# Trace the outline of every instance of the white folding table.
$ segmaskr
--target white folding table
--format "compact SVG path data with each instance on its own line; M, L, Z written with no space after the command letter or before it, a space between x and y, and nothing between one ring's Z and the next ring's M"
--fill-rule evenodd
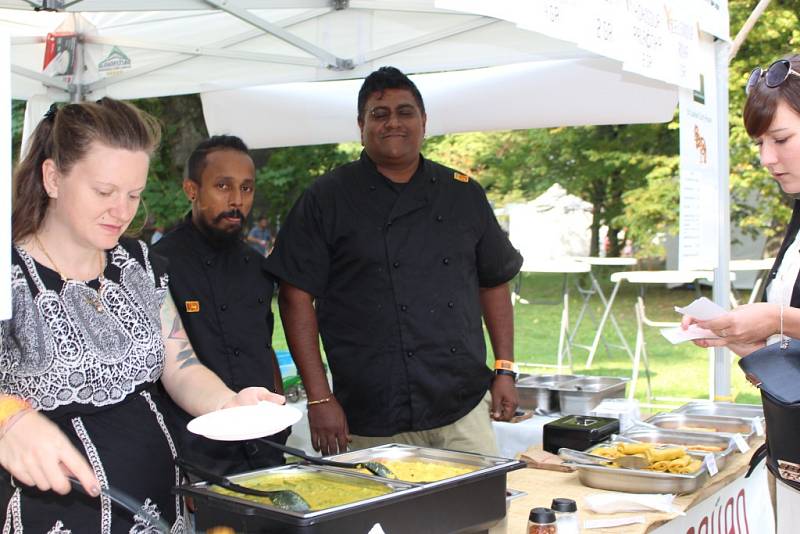
M623 348L633 361L633 354L621 330L613 313L610 309L608 300L595 274L595 267L628 267L636 265L638 260L632 257L571 257L577 261L587 263L592 267L589 272L590 284L589 288L584 288L576 281L577 288L584 300L569 341L570 348L575 346L589 350L586 365L586 369L590 368L601 338L608 354L611 346ZM590 306L590 300L595 294L599 297L603 305L604 313L611 322L620 344L614 345L608 343L603 333L605 321L597 322ZM592 344L587 346L574 343L574 338L587 311L595 324L597 328Z
M700 280L706 279L713 282L713 271L676 271L626 271L611 274L611 280L615 285L608 299L608 304L601 320L593 345L595 349L604 325L608 318L622 282L641 285L654 284L695 284ZM647 380L647 389L648 399L653 399L650 377L649 366L644 335L644 326L665 327L675 326L680 323L654 321L646 317L644 300L640 292L635 305L635 311L637 322L636 341L634 347L631 383L628 393L628 399L634 399L636 389L636 383L639 373L640 363L644 363ZM731 273L731 277L735 279L735 273ZM587 361L587 366L592 362ZM590 356L594 355L593 351Z
M556 367L559 374L562 370L564 353L567 354L570 370L573 368L573 359L569 344L569 296L568 275L573 274L591 273L591 264L584 262L580 262L570 258L563 258L553 260L525 261L520 271L517 286L512 294L512 303L520 302L525 304L530 303L520 298L522 278L522 273L557 273L563 275L562 294L561 302L562 310L559 332L559 340L556 366L536 364L540 367ZM559 302L543 302L539 301L532 304L556 304Z

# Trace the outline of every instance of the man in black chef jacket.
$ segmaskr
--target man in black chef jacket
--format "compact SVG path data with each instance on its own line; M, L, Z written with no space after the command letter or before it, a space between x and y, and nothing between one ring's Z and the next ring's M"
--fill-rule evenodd
M359 159L323 175L304 192L286 219L266 266L280 281L279 304L287 340L308 394L308 412L313 448L329 455L349 446L356 449L388 442L398 442L491 454L497 451L490 417L509 421L517 406L513 370L513 325L508 283L518 272L523 260L502 231L480 185L464 175L420 156L427 117L422 98L414 83L394 67L384 67L366 77L359 93L357 119L364 149ZM487 367L482 315L497 359L495 374ZM334 383L331 393L321 360L318 336L322 339Z
M191 211L181 223L152 247L153 252L169 259L170 290L193 347L200 360L235 391L251 386L261 386L282 394L280 370L271 344L274 318L271 309L274 279L264 268L264 257L244 242L242 228L253 204L255 181L255 169L247 147L237 136L214 136L198 145L187 161L183 189L191 203ZM217 472L229 474L283 463L282 454L267 446L252 441L240 442L214 441L188 432L185 425L193 418L171 401L169 411L174 423L180 456ZM271 438L284 442L288 435L286 431Z

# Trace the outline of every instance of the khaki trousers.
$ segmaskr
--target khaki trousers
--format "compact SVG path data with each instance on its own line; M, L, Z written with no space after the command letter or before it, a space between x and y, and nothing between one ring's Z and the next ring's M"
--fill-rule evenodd
M398 443L476 453L493 456L498 456L496 440L490 417L491 405L491 395L488 391L475 408L463 417L451 424L430 430L405 432L386 437L376 437L351 435L350 449L355 450L372 447L389 443Z

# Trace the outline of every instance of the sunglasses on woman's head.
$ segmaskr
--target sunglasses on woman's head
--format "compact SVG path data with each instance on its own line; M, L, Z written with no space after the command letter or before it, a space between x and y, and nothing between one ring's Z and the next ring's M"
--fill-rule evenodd
M779 86L786 81L791 74L800 76L800 73L792 69L790 61L785 59L774 61L765 71L760 67L756 67L751 73L748 79L745 89L746 95L749 95L751 91L758 83L762 77L764 77L766 86L770 88L774 88Z

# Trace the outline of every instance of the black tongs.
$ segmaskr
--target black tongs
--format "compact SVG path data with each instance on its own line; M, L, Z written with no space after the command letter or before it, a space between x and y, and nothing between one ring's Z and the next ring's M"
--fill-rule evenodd
M337 461L314 456L310 455L303 451L292 447L274 442L265 438L259 438L257 440L284 452L300 458L316 465L324 465L336 467L358 469L362 468L367 470L377 476L397 480L397 476L386 466L378 462L371 461L354 463Z
M176 458L175 463L187 473L191 473L206 480L206 481L224 488L238 493L252 496L265 497L269 498L272 503L280 508L296 512L305 512L310 511L311 507L305 499L297 493L291 490L260 490L248 487L235 483L226 477L210 471L204 468L180 458Z

